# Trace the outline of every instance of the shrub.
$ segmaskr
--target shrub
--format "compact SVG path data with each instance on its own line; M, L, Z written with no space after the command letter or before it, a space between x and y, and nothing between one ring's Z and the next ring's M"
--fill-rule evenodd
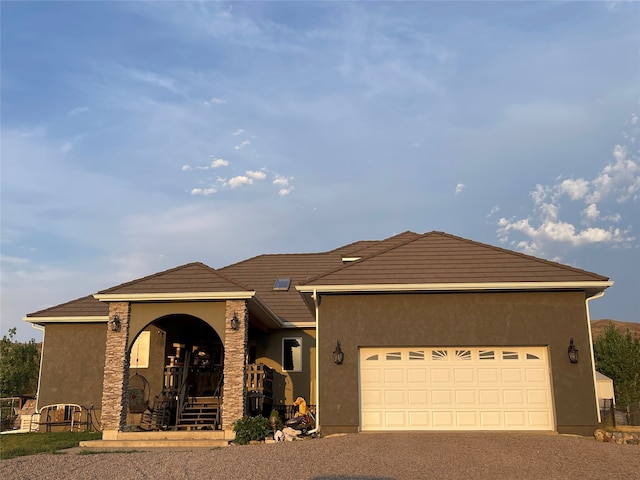
M233 422L233 430L236 435L236 443L243 445L247 444L251 441L257 441L264 440L271 431L269 420L261 416L257 416L253 417L249 416L245 416Z

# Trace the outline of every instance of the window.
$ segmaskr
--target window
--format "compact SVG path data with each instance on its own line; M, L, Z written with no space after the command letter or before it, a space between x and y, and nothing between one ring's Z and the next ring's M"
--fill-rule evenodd
M401 352L388 352L386 355L386 360L391 361L402 360Z
M518 352L507 351L503 351L502 354L503 361L504 360L518 360L519 356L518 357Z
M448 360L448 351L446 350L432 350L431 355L432 360L435 361L439 361Z
M149 331L142 331L132 346L130 354L130 368L149 368L150 333Z
M283 371L302 372L302 337L296 337L294 338L283 338L283 346L282 363Z
M480 350L479 353L479 359L482 360L494 360L495 358L495 352L492 350Z
M471 352L472 351L464 349L466 350L456 350L456 360L472 360Z
M291 280L291 278L287 277L282 277L276 279L273 286L273 290L280 291L288 291L290 286Z
M409 360L412 361L424 361L425 359L425 352L423 351L409 351Z

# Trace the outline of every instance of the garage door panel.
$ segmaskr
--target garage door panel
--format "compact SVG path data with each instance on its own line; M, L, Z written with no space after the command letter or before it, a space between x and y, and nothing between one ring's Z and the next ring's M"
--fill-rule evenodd
M385 426L390 429L405 429L407 425L406 411L385 411Z
M479 423L481 427L488 429L499 429L502 423L502 411L480 411L479 416Z
M527 403L533 405L545 405L549 403L548 395L546 390L542 389L535 390L529 389L527 392Z
M456 405L472 405L476 403L476 390L454 390L455 397L455 401Z
M543 384L546 383L547 376L544 368L525 368L525 377L527 382L530 383L538 382Z
M503 390L503 402L505 406L518 405L522 405L524 401L524 396L522 390Z
M521 369L511 368L504 368L500 370L502 382L505 383L518 383L522 382L522 373Z
M525 416L525 411L506 411L504 415L505 417L505 426L512 428L519 428L526 429Z
M442 383L451 383L451 368L432 368L430 371L430 376L429 376L431 383L435 384Z
M433 390L431 393L432 404L437 405L448 405L452 404L453 398L451 390Z
M427 368L411 368L411 367L407 369L407 381L412 384L421 383L425 384L428 380L428 372Z
M439 428L454 428L454 411L434 411L433 414L433 426Z
M454 379L456 384L465 383L475 383L475 370L471 368L456 368L454 371Z
M423 406L429 403L429 397L428 392L425 388L421 390L408 390L408 402L409 406Z
M473 411L457 411L456 414L456 427L463 427L468 429L476 426L478 422L477 417L477 412Z
M482 429L505 430L553 430L553 416L547 351L545 347L443 348L415 348L361 349L360 377L361 429L366 430L419 430L444 429L475 430Z
M386 390L384 396L385 404L392 406L399 405L405 405L405 390Z
M479 398L479 404L485 407L490 406L496 406L500 405L500 391L496 389L497 390L479 390L478 394Z
M365 390L361 392L361 400L363 406L372 407L381 407L383 404L383 392L380 390Z
M409 426L414 429L424 429L430 426L430 412L425 410L418 410L414 411L410 411L408 415L409 417Z
M404 376L405 370L397 368L390 369L384 369L384 383L403 383L405 380L405 374Z

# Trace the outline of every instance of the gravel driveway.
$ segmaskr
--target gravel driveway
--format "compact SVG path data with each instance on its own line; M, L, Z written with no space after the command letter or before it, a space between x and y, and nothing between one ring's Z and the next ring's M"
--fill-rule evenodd
M263 480L300 479L326 480L331 479L369 479L374 480L435 478L439 480L446 479L591 479L608 478L618 480L640 478L640 446L599 443L592 438L549 434L479 433L407 433L355 434L284 443L238 446L216 449L152 450L129 453L103 453L77 456L77 450L55 455L45 454L0 461L0 475L3 480L20 479L170 479L174 480L237 479Z

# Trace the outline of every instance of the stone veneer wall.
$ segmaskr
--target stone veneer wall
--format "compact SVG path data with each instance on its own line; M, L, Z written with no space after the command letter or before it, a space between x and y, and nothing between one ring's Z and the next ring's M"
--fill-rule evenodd
M129 357L126 355L129 332L130 306L128 302L114 302L109 304L109 321L107 325L107 332L103 389L101 423L103 432L120 430L125 426L128 401ZM112 332L111 323L117 313L120 319L121 327L119 332Z
M222 412L222 429L231 431L233 422L243 416L245 412L245 388L246 366L248 331L248 312L245 300L226 300L225 325L223 405ZM235 312L240 321L239 330L233 330L230 325Z

